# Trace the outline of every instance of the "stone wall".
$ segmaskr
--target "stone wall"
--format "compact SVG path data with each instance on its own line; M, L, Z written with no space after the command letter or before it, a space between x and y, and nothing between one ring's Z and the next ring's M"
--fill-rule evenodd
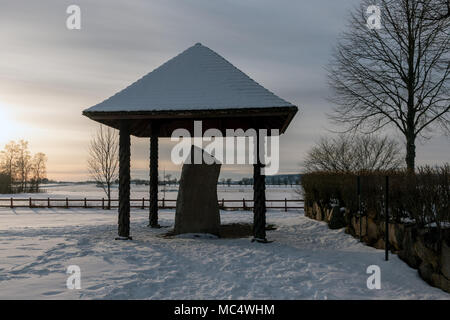
M444 230L444 240L440 242L437 236L437 231L435 228L425 229L420 229L412 224L389 223L389 247L391 252L396 254L412 268L418 269L419 275L429 284L450 293L450 229ZM316 203L305 203L305 215L310 218L321 221L326 221L331 229L345 228L345 232L357 238L361 238L367 245L380 249L385 249L385 222L376 220L377 215L376 212L369 212L360 219L355 214L351 214L347 209L340 209L338 206L329 208Z

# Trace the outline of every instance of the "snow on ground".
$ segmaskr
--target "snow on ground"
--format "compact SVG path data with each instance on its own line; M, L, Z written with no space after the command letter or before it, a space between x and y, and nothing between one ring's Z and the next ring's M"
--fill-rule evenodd
M88 198L99 198L106 197L102 187L98 187L94 184L78 184L68 183L66 184L50 184L41 186L43 193L9 194L0 194L0 199L9 199L10 197L19 198L48 198L64 198L66 197L78 199L86 197ZM250 201L253 197L253 186L249 185L233 185L229 186L223 185L218 185L218 199L223 199L242 200L242 197ZM283 186L285 185L275 186L269 185L265 188L268 200L275 199L296 199L300 196L296 193L297 186ZM178 185L159 186L159 199L163 198L168 199L177 200ZM141 199L142 197L149 198L149 186L131 184L131 198ZM112 198L118 198L118 185L112 185Z
M133 210L131 226L133 241L114 241L117 231L117 212L88 209L15 209L1 208L0 213L0 299L230 299L449 299L450 295L425 283L418 275L416 270L410 268L394 254L388 262L384 262L384 251L365 246L341 230L329 230L325 223L308 219L300 212L268 212L267 222L278 225L278 230L268 232L268 238L275 241L269 244L251 243L250 238L234 239L216 239L209 237L194 238L182 237L165 238L161 236L169 228L153 229L147 227L147 210ZM66 289L66 270L69 265L78 265L81 269L81 290ZM366 285L367 277L366 268L375 264L381 267L381 290L369 290ZM252 222L252 212L221 212L222 223L239 222ZM163 209L160 213L160 223L165 226L174 226L174 211Z

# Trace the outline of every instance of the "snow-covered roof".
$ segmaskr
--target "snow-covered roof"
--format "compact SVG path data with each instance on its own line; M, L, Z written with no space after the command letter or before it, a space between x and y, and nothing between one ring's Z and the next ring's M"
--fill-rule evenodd
M214 51L198 43L146 75L126 88L104 101L85 110L86 113L95 112L129 112L195 110L213 110L259 108L288 107L293 107L292 104L280 98L257 83Z

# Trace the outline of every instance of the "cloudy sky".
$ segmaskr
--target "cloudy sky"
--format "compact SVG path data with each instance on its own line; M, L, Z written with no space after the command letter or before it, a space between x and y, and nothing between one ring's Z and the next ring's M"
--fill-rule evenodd
M45 152L48 156L48 178L63 180L84 180L88 178L86 167L87 145L97 127L96 123L81 115L82 110L98 103L122 89L198 41L217 52L258 82L281 97L299 106L300 110L287 132L281 139L281 173L295 173L299 171L302 158L311 145L333 128L325 115L333 106L325 99L329 94L325 69L339 33L344 30L349 11L359 0L244 0L129 0L125 1L107 0L86 1L42 0L38 1L0 0L0 147L10 140L27 139L32 152ZM442 135L435 135L433 139L422 142L418 147L418 164L441 163L450 159L450 140ZM132 177L146 178L147 174L149 141L145 139L132 139ZM66 29L67 7L75 3L81 7L81 30ZM172 173L180 169L171 163L169 157L171 143L163 140L160 155L160 168ZM251 176L252 168L227 166L222 169L222 178ZM402 138L394 133L393 137Z

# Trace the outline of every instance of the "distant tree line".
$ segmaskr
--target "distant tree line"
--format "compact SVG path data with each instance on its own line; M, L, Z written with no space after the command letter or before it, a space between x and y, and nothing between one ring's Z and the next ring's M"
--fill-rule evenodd
M283 185L288 186L298 185L300 180L300 174L287 174L285 175L281 175L267 176L265 177L267 185ZM245 177L240 180L234 181L229 178L227 179L223 178L220 180L220 184L229 186L234 185L253 185L253 178Z
M283 185L288 186L299 185L300 179L300 174L285 174L287 175L282 175L266 176L266 185ZM233 180L230 178L221 178L217 184L221 185L230 187L232 185L253 185L253 178L245 177L240 180ZM173 179L171 174L165 174L165 181L160 178L158 180L158 185L178 185L179 181L175 176ZM137 185L149 185L149 180L143 179L132 179L131 182ZM118 183L117 179L114 183Z
M24 140L20 140L19 142L12 141L8 143L0 153L0 193L12 193L35 192L39 192L40 185L46 178L46 172L47 156L43 153L40 152L32 155L28 147L28 142Z

